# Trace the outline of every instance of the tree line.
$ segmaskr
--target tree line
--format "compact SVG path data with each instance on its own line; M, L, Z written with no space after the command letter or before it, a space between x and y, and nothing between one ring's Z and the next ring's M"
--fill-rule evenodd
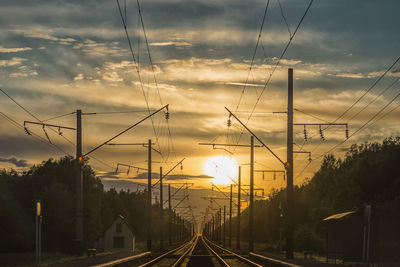
M311 250L324 253L326 241L326 226L322 219L334 214L349 211L355 208L360 207L367 203L372 205L374 214L379 218L378 230L379 234L379 252L382 258L394 258L400 250L400 168L400 137L386 139L380 143L371 143L355 144L351 146L343 159L330 155L325 156L319 169L310 179L306 179L303 184L295 186L294 193L295 213L294 217L295 231L295 247L298 251ZM255 201L254 216L255 232L254 236L256 242L264 243L267 250L278 250L279 244L280 232L284 227L284 213L286 205L286 188L273 190L266 200ZM241 221L241 241L247 240L248 232L248 208L242 212ZM232 221L232 229L236 229L236 217Z
M58 160L50 159L32 167L26 172L19 174L13 170L9 171L0 170L0 252L14 252L33 251L35 244L35 201L40 199L42 206L42 246L44 251L52 251L73 253L75 248L75 186L76 160L68 156ZM113 189L105 191L100 179L96 177L94 172L86 160L83 167L83 192L84 214L84 240L86 248L92 247L94 241L103 236L105 231L119 215L123 215L135 233L137 240L146 240L146 219L147 191L132 192L128 190L119 192ZM159 236L160 209L158 203L152 204L153 237L156 241ZM164 210L164 232L167 236L168 224L168 210Z

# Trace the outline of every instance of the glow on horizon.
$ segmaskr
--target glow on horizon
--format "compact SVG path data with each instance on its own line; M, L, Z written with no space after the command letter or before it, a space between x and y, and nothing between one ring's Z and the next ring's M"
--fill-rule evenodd
M231 157L225 156L216 156L208 159L204 165L204 173L215 178L210 181L216 184L228 185L232 183L232 180L236 180L238 173L238 165L235 159Z

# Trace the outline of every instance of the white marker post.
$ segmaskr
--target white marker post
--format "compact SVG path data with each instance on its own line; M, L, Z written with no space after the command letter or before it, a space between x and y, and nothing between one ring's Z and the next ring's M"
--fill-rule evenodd
M36 203L36 266L40 266L41 256L41 204L40 200L37 200Z

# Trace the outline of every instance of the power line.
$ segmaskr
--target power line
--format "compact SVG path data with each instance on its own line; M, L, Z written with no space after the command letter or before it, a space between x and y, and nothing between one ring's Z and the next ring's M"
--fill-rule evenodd
M276 70L291 44L293 39L298 31L308 12L311 7L314 0L310 0L310 1L306 9L301 18L289 40L282 52L276 63L273 68L273 69L264 85L262 90L260 94L257 98L255 103L250 114L247 119L246 124L247 125L251 118L257 106L271 79ZM244 132L242 129L240 135L238 139L238 144L240 141L241 137ZM239 104L238 104L236 109L238 108L242 97L242 94L239 100Z
M74 114L76 113L74 112L70 112L62 115L55 116L44 120L41 122L44 122L59 118Z
M257 40L256 45L253 52L252 58L249 69L247 77L241 93L235 112L236 112L239 107L241 100L246 89L249 77L252 70L258 46L261 38L262 32L268 9L270 1L271 0L268 0L267 3L263 16L262 21L260 28L259 33Z
M118 0L116 0L118 7L120 15L124 28L126 36L132 57L133 62L134 61L138 77L149 114L150 112L149 103L144 88L142 80L140 73L140 67L138 61L137 61L133 51L132 45L129 34L127 28L127 24L126 15L124 19L124 17ZM158 85L157 79L156 79L153 61L151 57L150 50L148 42L144 23L139 1L137 0L137 3L140 20L138 21L142 23L142 28L146 44L148 54L150 63L152 67L153 75L161 105L162 105L162 100ZM160 151L161 149L158 135L155 127L153 118L151 118L151 121L156 140L157 145ZM169 128L169 124L167 121L168 133L168 138L172 138L171 132ZM161 156L168 167L167 160L161 152ZM167 116L168 112L164 114Z
M287 20L284 14L284 13L280 0L277 0L281 13L281 15L286 25L290 37L292 36L289 25L288 24Z
M43 121L41 120L26 108L19 103L2 89L0 88L1 91L10 99L17 105L27 113L38 121L42 122L70 115L76 113L74 112L73 112L53 117ZM50 143L45 139L34 133L32 133L32 136L36 138L40 139L40 141L45 143L61 151L67 155L72 156L67 152L58 146L52 143ZM25 127L9 117L6 114L2 113L3 117L4 117L11 122L11 121L15 124L20 127L25 131ZM92 157L93 159L99 162L100 162L106 166L113 168L113 167L93 156ZM62 135L60 136L66 140L66 141L72 145L76 145L74 143L64 136ZM55 132L57 131L51 128L49 129Z
M48 142L49 141L45 139L35 133L31 132L30 131L30 135L43 143L50 146L51 147L59 150L65 154L71 156L71 155L64 150L58 146L52 143ZM1 117L2 116L13 125L17 128L25 132L25 130L24 126L13 119L4 113L2 112L0 112Z
M396 79L395 79L393 83L392 83L383 90L379 93L381 94L376 95L374 99L373 99L366 105L360 110L351 117L348 121L348 122L355 118L358 115L363 111L370 105L374 102L376 101L376 99L383 95L383 94L395 85L400 79L400 77Z
M358 129L349 136L349 139L367 126L368 122L369 123L378 116L391 104L400 96L400 92L390 101L382 108L373 116ZM334 150L335 148L344 143L348 140L346 138L345 140L336 145L327 151L324 155L325 155ZM319 159L321 157L320 155Z
M382 74L366 91L362 96L361 96L348 108L339 116L333 121L333 123L340 119L341 118L352 108L366 95L380 82L393 67L397 64L400 59L400 55ZM386 88L377 96L360 111L350 118L350 120L352 119L364 110L373 102L380 96L383 94L395 84L397 83L399 79L396 79L395 81ZM345 142L346 140L343 142L338 144L332 149L318 157L316 158L318 159L324 156L331 151L337 147ZM314 147L311 152L313 152L323 143L320 140L319 144ZM326 130L331 126L327 126L322 130ZM308 139L312 139L315 135L311 137ZM309 163L308 165L305 167L308 167Z
M296 108L293 109L298 112L299 112L314 118L321 121L328 123L329 123L329 121L322 119L314 115L307 112L305 112Z
M400 55L386 70L368 89L363 95L362 95L348 108L338 117L332 122L335 122L341 118L351 109L366 95L381 81L383 77L385 77L388 72L393 68L400 59Z

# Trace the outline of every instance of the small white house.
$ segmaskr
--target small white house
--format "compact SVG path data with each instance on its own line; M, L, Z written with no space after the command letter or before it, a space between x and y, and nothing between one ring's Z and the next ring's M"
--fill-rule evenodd
M135 249L135 235L123 216L119 215L117 219L113 223L106 231L104 237L104 251L113 251L117 250L122 251L129 251L133 252Z

